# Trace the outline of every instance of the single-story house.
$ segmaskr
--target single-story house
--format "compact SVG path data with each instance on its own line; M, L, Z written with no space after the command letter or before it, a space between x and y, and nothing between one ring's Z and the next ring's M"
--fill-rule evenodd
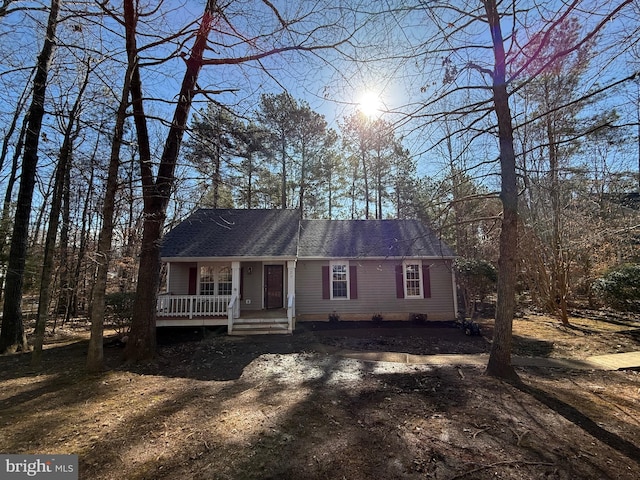
M292 333L297 322L325 320L408 320L422 314L429 320L454 320L457 312L455 279L452 267L454 254L429 227L417 220L301 220L299 210L200 209L169 231L163 239L161 255L166 267L166 290L159 295L156 326L226 325L230 334L257 333Z

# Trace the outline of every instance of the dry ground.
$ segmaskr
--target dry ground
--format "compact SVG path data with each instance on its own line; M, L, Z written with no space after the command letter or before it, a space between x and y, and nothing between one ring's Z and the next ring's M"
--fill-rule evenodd
M228 337L217 332L192 329L161 331L158 360L145 366L121 366L119 348L106 348L108 371L96 377L83 372L87 333L81 328L63 330L50 340L42 370L29 367L29 354L0 357L0 453L78 453L81 479L385 479L640 479L640 376L638 372L567 371L559 369L519 368L523 386L513 386L484 376L482 368L466 366L434 366L363 362L336 355L337 349L396 351L423 354L488 352L492 323L483 320L483 337L468 337L450 325L403 326L349 324L308 326L292 336ZM515 354L576 358L599 354L640 350L640 322L598 315L599 319L572 318L573 328L560 327L555 320L537 315L514 321Z

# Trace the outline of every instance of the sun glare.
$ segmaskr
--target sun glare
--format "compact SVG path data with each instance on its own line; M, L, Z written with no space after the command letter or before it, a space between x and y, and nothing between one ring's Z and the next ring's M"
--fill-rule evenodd
M381 115L383 105L379 94L375 92L371 91L366 91L359 96L358 103L358 108L362 113L368 117L377 117Z

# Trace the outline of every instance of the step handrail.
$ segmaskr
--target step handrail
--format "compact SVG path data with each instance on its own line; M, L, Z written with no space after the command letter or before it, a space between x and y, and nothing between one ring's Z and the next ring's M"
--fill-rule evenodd
M295 295L296 294L292 293L288 295L287 309L288 331L293 333L293 318L295 314Z
M238 302L238 296L237 294L233 294L228 305L227 311L228 317L228 325L227 323L228 334L231 334L233 329L233 325L234 311L236 307L236 303Z

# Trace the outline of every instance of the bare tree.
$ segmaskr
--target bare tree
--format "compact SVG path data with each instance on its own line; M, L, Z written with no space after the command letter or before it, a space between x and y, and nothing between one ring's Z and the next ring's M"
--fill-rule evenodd
M89 372L100 372L103 368L103 331L105 311L105 297L112 245L115 205L115 201L118 190L118 175L120 164L120 154L127 111L131 78L134 65L130 63L125 73L120 101L116 112L114 129L112 139L108 171L105 187L105 192L102 209L102 216L103 220L99 235L96 256L97 265L95 281L92 291L90 321L91 319L91 332L86 365Z
M500 239L500 253L498 265L498 296L493 341L487 368L487 374L513 380L518 378L511 364L512 336L512 323L515 311L515 292L517 268L518 214L518 198L515 154L511 111L509 105L509 94L507 90L506 59L503 36L500 23L500 14L495 0L484 0L484 6L486 11L487 21L493 44L494 62L492 77L493 102L498 125L498 133L500 149L500 168L501 188L500 197L503 205L502 224Z
M28 124L25 136L25 145L22 165L21 178L14 223L5 289L5 299L0 337L0 353L27 349L21 307L24 270L26 259L29 223L38 161L38 149L41 126L45 111L44 107L48 73L53 53L60 6L60 0L52 0L46 28L46 35L42 49L38 57L32 99L28 114Z
M517 277L519 204L517 167L513 133L519 117L512 111L513 95L524 83L515 83L516 78L525 83L539 76L560 59L569 55L591 40L621 11L633 2L629 0L608 3L596 12L589 12L579 0L551 9L541 3L521 1L499 2L495 0L484 0L453 5L445 2L417 2L411 6L402 1L389 6L380 18L388 38L395 42L394 52L384 57L386 64L397 62L394 68L413 73L415 77L405 73L407 81L420 76L424 81L413 92L405 106L406 116L395 121L397 128L418 129L425 143L439 144L464 137L470 141L464 146L477 156L469 167L488 176L497 162L499 169L499 196L502 205L497 304L493 344L487 370L488 374L516 381L517 376L511 365L512 323L515 310L515 289ZM535 48L536 43L522 34L534 28L540 31L538 45L545 45L553 31L572 13L588 19L588 28L549 58L542 57L542 48ZM420 17L423 28L419 42L391 34L392 22L411 28ZM455 120L456 127L445 136L433 137L438 125L444 120ZM496 161L484 139L494 138L499 154ZM486 54L490 51L494 55L489 59ZM608 86L616 85L616 78ZM534 59L542 59L534 65Z
M68 115L67 124L64 129L64 137L57 164L49 219L44 249L44 256L41 276L40 291L36 324L34 350L32 357L32 365L40 365L46 324L49 317L49 305L51 300L53 285L54 259L56 242L65 186L71 165L73 145L79 133L77 124L84 93L89 83L92 68L87 60L84 77L81 81L76 99Z
M124 355L129 362L152 358L155 354L155 311L160 278L160 248L159 241L162 235L168 203L175 184L174 174L181 143L187 123L194 96L200 92L197 83L201 68L206 65L236 65L249 62L256 62L273 55L295 50L310 52L320 49L333 48L339 44L347 41L343 38L333 43L313 44L317 35L322 35L325 29L314 24L310 33L299 35L300 40L291 44L224 58L206 58L208 37L217 21L229 26L229 31L236 32L225 14L225 6L213 0L208 0L198 27L190 53L185 59L185 72L173 116L155 175L152 168L147 121L145 113L139 59L139 52L136 41L137 14L133 0L125 0L124 5L128 60L134 67L130 90L138 139L144 204L144 224L136 298L130 337ZM286 20L270 1L263 4L277 19L277 31L289 38L294 32L288 29L299 20ZM243 36L242 44L250 47L253 43ZM229 52L233 52L233 48L229 46ZM326 29L332 28L328 23Z

